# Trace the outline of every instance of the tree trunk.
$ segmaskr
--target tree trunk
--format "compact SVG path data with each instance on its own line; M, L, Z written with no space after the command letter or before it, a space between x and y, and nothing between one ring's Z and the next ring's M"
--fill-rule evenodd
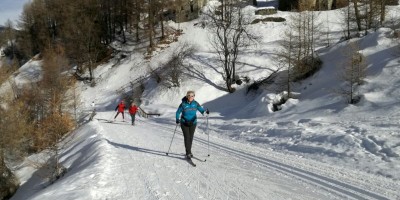
M4 172L6 166L5 163L5 159L4 161L5 157L4 159L3 147L0 147L0 172Z
M153 39L153 29L154 23L153 25L154 19L153 21L154 15L152 7L151 0L149 3L148 13L149 11L148 20L148 26L149 42L149 46L151 50L154 46Z
M233 93L234 91L233 87L232 89L232 85L233 83L232 78L228 77L227 76L226 85L227 83L227 88L229 93Z
M348 0L347 13L347 20L346 18L347 22L347 39L350 39L350 0Z
M136 33L136 41L138 42L140 40L139 33L139 27L140 17L140 13L136 13L135 15L136 19L135 23Z
M358 4L358 0L353 0L353 1L355 12L356 21L357 25L358 31L361 31L362 30L361 23L361 18L359 9Z
M163 14L162 11L159 15L159 17L161 25L161 33L162 31L161 39L164 39L165 37L164 29L164 25L163 20L164 22L163 18Z
M380 16L380 24L382 27L384 20L385 22L386 8L386 0L380 0L381 11Z
M372 1L370 1L369 6L369 11L366 6L366 12L368 17L367 20L366 32L367 34L367 30L371 28L372 26L373 17L375 14L375 12L377 12L374 8L374 2Z

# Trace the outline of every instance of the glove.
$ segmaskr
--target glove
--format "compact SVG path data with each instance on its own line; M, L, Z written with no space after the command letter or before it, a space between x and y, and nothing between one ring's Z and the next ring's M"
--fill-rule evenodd
M180 122L180 120L178 119L176 119L176 124L179 124Z
M209 110L207 108L206 113L207 114L209 114Z

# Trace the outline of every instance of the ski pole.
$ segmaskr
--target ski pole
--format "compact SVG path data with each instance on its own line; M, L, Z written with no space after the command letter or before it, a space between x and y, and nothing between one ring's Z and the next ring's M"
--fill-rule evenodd
M170 150L170 149L172 145L173 140L178 126L178 124L176 124L176 128L175 128L173 136L171 140L171 142L167 153L165 154L168 155Z
M208 156L210 156L209 143L209 126L208 119L208 115L207 113L206 120L206 130L208 137Z
M112 115L109 120L111 122L113 118L117 112L116 110Z

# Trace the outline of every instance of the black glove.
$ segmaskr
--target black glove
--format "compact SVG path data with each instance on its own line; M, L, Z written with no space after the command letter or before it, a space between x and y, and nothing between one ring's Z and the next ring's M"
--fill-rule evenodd
M206 113L207 114L209 114L209 110L207 108Z
M176 124L179 124L180 122L180 120L178 118L176 121Z

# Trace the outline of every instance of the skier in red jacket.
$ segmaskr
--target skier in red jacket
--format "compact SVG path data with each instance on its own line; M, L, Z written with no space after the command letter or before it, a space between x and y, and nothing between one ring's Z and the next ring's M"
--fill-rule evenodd
M117 106L115 109L115 111L118 111L114 118L114 121L120 112L122 114L123 122L124 120L124 113L125 107L124 100L121 100L121 101Z
M138 108L135 104L136 103L131 103L131 106L129 107L129 111L132 121L132 125L134 125L136 112L137 112Z

